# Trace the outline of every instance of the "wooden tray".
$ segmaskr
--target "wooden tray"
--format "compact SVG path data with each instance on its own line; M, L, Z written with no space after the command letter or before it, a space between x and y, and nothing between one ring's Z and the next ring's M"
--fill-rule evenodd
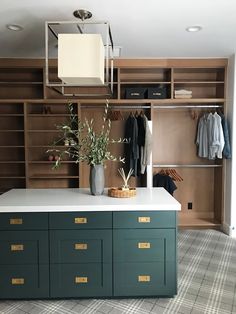
M114 187L115 188L109 188L108 191L108 196L112 197L121 198L128 198L136 196L136 188L131 188L127 190L122 190L122 188L118 188Z

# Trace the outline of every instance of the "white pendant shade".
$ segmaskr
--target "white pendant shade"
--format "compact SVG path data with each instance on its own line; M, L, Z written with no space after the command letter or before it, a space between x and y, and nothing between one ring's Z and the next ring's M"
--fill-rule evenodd
M105 55L103 42L100 34L58 34L58 76L64 83L68 84L89 85L99 85L104 84L104 59Z

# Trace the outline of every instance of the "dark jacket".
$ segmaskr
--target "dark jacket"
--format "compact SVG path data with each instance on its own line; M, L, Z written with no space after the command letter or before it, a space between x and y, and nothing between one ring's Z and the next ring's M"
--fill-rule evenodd
M221 122L224 136L225 143L222 154L224 158L229 159L231 158L231 148L230 144L229 131L227 119L225 117L221 112L220 114L221 118Z
M158 173L157 174L153 176L153 187L162 187L166 189L172 196L174 192L177 188L171 177L167 175L163 175Z
M137 120L134 116L130 115L126 121L125 128L125 133L124 138L128 139L128 143L123 146L125 146L124 150L125 156L125 166L127 173L130 169L134 169L133 176L137 176L138 174L138 162L139 156L138 135L138 127Z

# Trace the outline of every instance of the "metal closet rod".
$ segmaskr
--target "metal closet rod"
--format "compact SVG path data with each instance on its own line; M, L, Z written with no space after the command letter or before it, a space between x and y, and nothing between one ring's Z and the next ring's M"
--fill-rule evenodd
M155 168L215 168L222 167L222 165L214 164L211 165L207 164L181 164L183 165L175 164L153 164L152 167Z
M152 107L149 105L133 105L135 106L129 105L131 106L125 105L118 105L120 106L109 104L109 109L149 109ZM99 109L97 108L102 108L106 105L97 106L99 105L81 105L81 108L92 108L90 109L94 108Z
M156 109L170 109L174 108L172 109L179 108L223 108L223 106L221 105L179 105L181 106L175 105L154 105L153 108Z

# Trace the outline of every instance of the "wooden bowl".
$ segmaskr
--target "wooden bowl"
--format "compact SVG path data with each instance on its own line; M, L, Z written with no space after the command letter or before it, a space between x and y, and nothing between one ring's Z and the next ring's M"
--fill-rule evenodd
M121 188L113 187L108 189L108 196L112 197L121 198L128 198L136 196L136 188L123 189Z

